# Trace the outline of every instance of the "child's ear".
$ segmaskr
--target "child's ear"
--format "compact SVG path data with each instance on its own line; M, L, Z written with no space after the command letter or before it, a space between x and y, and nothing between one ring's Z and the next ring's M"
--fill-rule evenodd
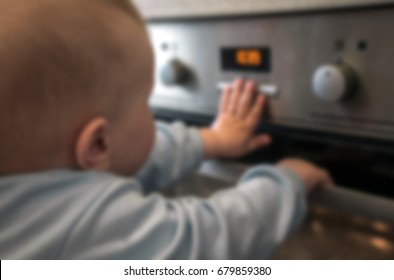
M104 118L95 118L85 125L82 130L79 134L76 143L74 154L75 159L77 164L79 168L86 170L97 170L104 171L109 169L110 165L110 158L109 135L109 126L108 121Z

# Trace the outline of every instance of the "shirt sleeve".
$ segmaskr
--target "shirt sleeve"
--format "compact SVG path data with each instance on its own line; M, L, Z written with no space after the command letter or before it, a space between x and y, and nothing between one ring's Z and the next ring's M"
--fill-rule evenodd
M201 139L197 128L189 128L181 123L177 123L170 125L158 122L156 125L156 138L153 150L146 164L137 175L136 178L141 184L145 192L149 192L154 190L161 189L173 184L199 167L203 159L203 147Z
M252 169L245 174L237 187L219 192L207 199L191 198L167 199L158 194L144 196L133 188L130 181L119 181L106 188L81 216L80 220L75 224L66 241L60 258L71 259L262 259L269 258L286 237L299 226L305 213L305 198L304 187L300 180L289 171L268 166L260 166Z

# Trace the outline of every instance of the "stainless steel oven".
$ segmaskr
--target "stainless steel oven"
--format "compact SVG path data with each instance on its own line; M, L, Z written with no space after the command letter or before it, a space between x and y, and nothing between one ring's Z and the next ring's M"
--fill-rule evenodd
M223 86L238 76L254 79L269 99L266 115L262 119L260 130L270 132L275 140L272 147L231 163L206 163L200 172L225 182L232 182L249 165L258 162L273 162L282 157L294 156L306 158L329 169L339 186L323 192L315 198L317 204L365 217L370 221L380 220L394 227L394 82L394 0L309 0L295 1L281 0L273 1L251 0L135 0L147 20L156 57L156 82L151 101L151 107L158 118L169 120L181 120L197 125L207 125L215 115ZM388 232L394 245L393 229ZM394 259L394 247L389 247L392 251L390 256Z

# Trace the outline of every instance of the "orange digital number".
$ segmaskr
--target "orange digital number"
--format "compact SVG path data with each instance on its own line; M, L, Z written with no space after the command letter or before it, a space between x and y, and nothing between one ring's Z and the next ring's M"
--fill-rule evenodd
M237 64L244 66L258 66L262 64L262 57L260 51L256 50L238 50L236 54L236 60Z

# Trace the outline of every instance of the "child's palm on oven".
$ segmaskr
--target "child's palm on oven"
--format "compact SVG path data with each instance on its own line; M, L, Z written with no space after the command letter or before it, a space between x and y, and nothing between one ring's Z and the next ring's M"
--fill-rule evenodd
M219 113L214 123L211 128L207 130L205 134L209 134L211 146L215 146L214 151L210 153L216 157L229 158L233 158L242 156L257 149L261 148L270 144L271 140L270 136L265 134L261 135L255 135L255 130L260 122L265 103L265 97L256 92L255 84L252 80L245 83L242 79L237 79L233 84L225 89L222 96Z

